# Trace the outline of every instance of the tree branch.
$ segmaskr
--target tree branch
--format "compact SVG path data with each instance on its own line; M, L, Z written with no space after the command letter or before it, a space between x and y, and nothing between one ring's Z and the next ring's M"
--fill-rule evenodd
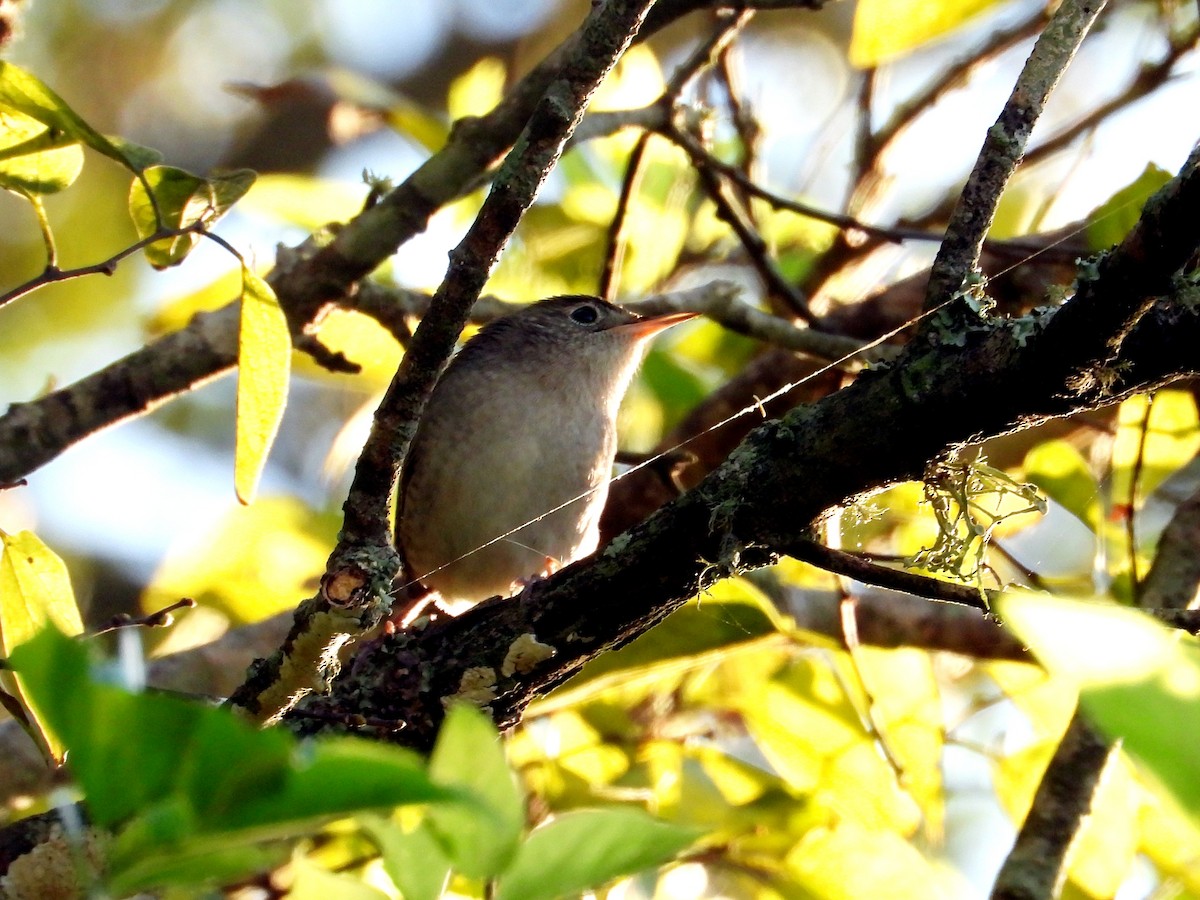
M946 302L976 268L984 239L990 227L1003 189L1020 162L1032 130L1050 94L1104 5L1106 0L1064 0L1037 41L997 121L989 130L980 154L955 207L943 242L931 270L925 305L925 309L932 309Z
M1110 754L1109 746L1076 711L1042 779L1012 850L1005 860L991 894L992 900L1047 900L1057 896L1066 876L1066 856L1083 820L1090 810L1092 799Z
M1200 546L1200 489L1179 504L1160 539L1154 561L1142 587L1139 601L1146 606L1193 610L1200 608Z

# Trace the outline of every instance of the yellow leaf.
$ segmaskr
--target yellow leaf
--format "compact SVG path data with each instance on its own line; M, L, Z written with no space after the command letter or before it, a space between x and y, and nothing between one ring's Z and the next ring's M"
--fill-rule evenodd
M793 790L809 795L810 809L840 821L854 821L869 827L911 836L920 824L920 809L899 783L896 773L879 753L873 735L866 733L859 711L863 697L849 697L843 687L850 687L843 656L830 654L825 661L817 658L798 659L759 688L755 696L744 699L739 708L749 732L768 761Z
M948 867L925 858L915 847L890 831L869 829L852 822L843 822L834 828L812 828L788 855L787 864L805 890L802 896L817 896L831 900L852 900L864 897L886 897L892 900L928 900L957 898L971 895L962 877Z
M862 681L872 695L872 715L882 743L900 772L902 786L921 808L925 836L934 844L941 843L944 812L942 776L942 758L944 730L941 700L930 654L917 648L885 649L859 645L852 654Z
M849 54L852 65L861 68L873 67L896 58L951 31L992 5L994 0L889 0L859 0L856 8Z
M447 110L452 121L467 116L480 116L494 108L503 96L506 74L506 67L503 61L494 57L484 57L452 82L447 95Z
M247 268L243 268L243 286L239 345L235 467L235 490L240 503L249 504L253 500L270 447L276 434L286 403L290 369L291 345L287 322L271 288L262 279Z
M341 222L351 218L362 209L367 190L363 184L317 177L312 175L288 173L260 175L242 202L240 209L279 219L309 231L318 231L331 222Z
M637 45L629 48L601 84L588 107L593 111L637 108L655 102L662 93L665 86L665 80L657 58L652 50L644 45Z
M47 624L52 622L63 634L74 635L82 633L83 627L65 563L32 532L23 531L15 535L3 535L3 556L0 560L0 648L6 656L18 645L31 638Z
M1153 400L1146 396L1131 397L1121 404L1118 416L1118 429L1112 452L1113 483L1112 491L1117 503L1136 505L1136 501L1147 496L1195 456L1200 447L1200 420L1194 399L1189 392L1178 390L1163 390L1153 394ZM1132 495L1131 482L1137 476L1137 498Z
M294 498L264 496L250 508L234 507L204 536L184 538L172 545L141 599L141 608L147 612L162 608L181 597L192 597L200 607L228 618L235 625L257 621L295 605L297 597L308 595L320 574L340 523L340 516L316 512Z
M81 634L83 627L65 563L32 532L23 531L15 535L0 532L3 549L0 559L0 654L7 658L16 647L31 639L50 623L67 635ZM29 727L53 761L61 761L64 747L46 728L36 708L31 705L18 676L10 672L1 672L0 687L19 700L30 715Z
M1084 889L1087 897L1115 897L1130 873L1138 848L1140 833L1138 815L1143 802L1143 791L1128 760L1120 755L1111 758L1091 802L1090 810L1072 847L1069 862L1069 873L1072 882Z

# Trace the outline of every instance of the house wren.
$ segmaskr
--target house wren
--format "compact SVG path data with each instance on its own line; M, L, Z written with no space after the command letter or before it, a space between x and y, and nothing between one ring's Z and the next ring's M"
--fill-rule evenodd
M617 411L650 336L694 316L688 313L642 318L592 296L565 296L539 301L490 323L461 348L433 390L403 468L397 514L397 541L409 579L416 579L448 601L476 602L496 594L507 594L523 580L544 575L593 551L598 543L598 524L615 458Z

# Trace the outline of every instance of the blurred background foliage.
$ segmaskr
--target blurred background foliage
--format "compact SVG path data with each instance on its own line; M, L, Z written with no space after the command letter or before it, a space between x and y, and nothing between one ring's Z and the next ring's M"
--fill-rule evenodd
M706 828L711 840L684 863L624 883L601 896L911 898L983 896L1075 704L1071 686L1025 663L847 643L805 626L805 608L855 594L859 588L793 561L719 586L535 707L509 743L509 757L530 792L530 819L579 807L630 801L669 821ZM40 76L95 128L161 150L167 163L201 174L250 167L259 180L217 230L263 272L276 251L359 211L369 193L362 174L399 181L443 143L455 118L483 113L583 17L587 0L32 0L6 58ZM0 492L0 528L31 528L66 558L87 622L133 608L156 610L185 595L199 602L151 651L179 650L288 608L312 591L338 528L348 469L401 348L368 316L338 311L322 324L321 339L364 367L359 376L332 375L298 355L290 403L258 503L243 509L232 499L233 383L224 378L133 423L90 438L38 472L27 489ZM887 149L873 183L855 179L864 78L873 86L872 128L882 128L958 61L1042 14L1037 2L860 3L758 14L730 57L751 131L715 85L703 80L685 95L720 158L737 164L754 150L754 175L776 192L877 224L932 225L964 176L1031 43L1017 37L924 107ZM1169 389L1066 431L982 449L995 466L1049 498L1046 514L978 507L967 521L992 529L980 576L989 586L1013 581L1065 595L1131 601L1171 510L1195 487L1200 431L1193 392ZM1018 236L1075 225L1099 248L1120 239L1144 197L1187 155L1200 105L1195 4L1117 2L1081 51L1037 129L1049 137L1124 97L1126 103L1019 173L1003 202L994 235ZM108 276L65 281L0 309L0 403L23 402L79 378L237 295L238 261L205 241L182 267L158 274L136 256ZM565 156L486 289L510 302L596 289L636 130L579 143ZM1124 756L1108 774L1072 861L1066 897L1200 896L1198 821ZM618 285L623 299L723 276L744 283L749 301L767 306L753 269L678 146L651 139L625 225L628 242ZM762 351L755 342L704 321L657 341L621 414L622 447L644 451ZM64 267L97 262L133 242L128 173L90 152L78 182L44 201ZM840 512L826 524L830 544L905 559L934 546L940 534L925 489L904 484ZM694 15L628 52L590 109L623 110L651 105L709 23ZM291 864L293 897L359 886L366 897L394 891L348 825L299 844ZM432 291L481 200L483 188L445 208L374 277L405 288ZM801 282L817 268L837 237L831 226L753 201L756 224L785 276ZM932 245L881 248L821 285L820 308L847 306L929 264ZM38 274L46 259L36 221L22 197L0 194L0 291ZM1181 43L1177 67L1145 98L1130 99L1129 84Z

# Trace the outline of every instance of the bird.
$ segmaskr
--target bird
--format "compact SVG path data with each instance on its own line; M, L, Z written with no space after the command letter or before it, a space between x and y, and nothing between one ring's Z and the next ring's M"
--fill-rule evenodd
M407 581L439 595L442 608L458 611L495 595L511 595L520 587L594 551L617 449L616 419L620 405L651 337L694 316L691 312L642 317L592 295L570 295L535 301L484 326L452 359L430 395L401 471L395 534Z

